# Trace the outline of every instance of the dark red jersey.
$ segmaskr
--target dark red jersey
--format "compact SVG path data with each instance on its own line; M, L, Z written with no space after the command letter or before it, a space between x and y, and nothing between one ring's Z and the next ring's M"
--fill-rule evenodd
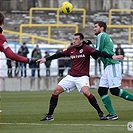
M92 55L95 51L92 47L88 46L85 44L80 48L79 49L74 46L69 47L67 50L63 51L64 56L70 56L72 65L71 68L70 72L68 73L72 76L77 77L83 76L87 75L85 76L91 76L89 75L90 63L90 55Z
M3 52L4 52L3 42L4 44L4 42L8 42L7 41L5 37L2 33L2 29L0 27L0 51Z
M20 56L12 51L8 45L8 43L5 37L2 33L2 29L0 26L0 52L1 52L5 53L6 57L16 61L21 62L27 63L28 62L28 58L27 58Z

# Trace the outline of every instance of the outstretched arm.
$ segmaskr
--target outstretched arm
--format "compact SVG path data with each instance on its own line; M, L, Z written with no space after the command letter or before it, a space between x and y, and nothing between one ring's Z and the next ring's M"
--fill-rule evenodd
M105 58L111 58L115 60L118 60L123 59L123 55L111 55L105 52L100 51L96 50L95 51L92 55L92 56L95 55Z
M12 51L8 44L8 42L7 42L5 37L3 36L1 36L0 40L1 38L4 40L1 40L0 45L0 51L4 53L6 57L11 59L12 60L18 61L19 62L28 63L29 59L22 56L20 56Z
M59 52L55 54L46 58L43 58L36 61L37 62L43 63L49 60L57 59L61 57L64 57L64 54L61 52Z
M28 61L28 58L21 56L20 56L12 51L8 46L3 52L5 53L6 57L19 62L28 63L29 59Z

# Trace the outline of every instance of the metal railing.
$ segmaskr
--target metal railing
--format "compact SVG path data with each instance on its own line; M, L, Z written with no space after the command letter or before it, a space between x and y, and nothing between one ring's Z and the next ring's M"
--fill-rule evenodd
M108 25L109 28L127 28L128 30L128 44L131 44L131 30L133 27L133 25L124 25L118 24L120 25L115 25L111 24L112 17L112 13L115 12L133 12L133 10L131 9L110 9L109 12Z
M51 44L49 43L53 40L49 38L51 38L51 27L74 27L75 29L75 33L78 32L78 26L75 24L21 24L20 27L20 43L22 43L22 39L23 27L27 27L31 28L32 27L48 27L48 36L47 41L48 39L48 44ZM68 44L68 42L64 42L66 43L62 43L64 44Z
M51 27L74 27L75 29L75 33L78 32L78 25L74 24L59 24L59 18L60 8L32 8L31 7L30 12L29 24L21 24L20 27L20 33L18 32L8 30L4 30L3 33L5 32L7 33L19 35L19 43L22 44L22 40L23 38L21 37L25 36L30 37L32 41L32 45L34 45L34 40L37 39L44 40L48 42L49 45L51 41L52 42L63 44L65 45L64 48L65 49L67 44L70 44L70 42L62 41L54 39L51 39ZM57 15L55 16L57 16L56 20L56 24L32 24L32 15L34 10L44 10L57 11ZM23 27L41 27L43 26L48 27L48 38L37 36L24 33L23 32ZM86 10L82 8L74 8L73 11L81 11L83 12L83 16L82 23L83 28L85 27L86 15Z
M113 25L111 23L112 17L112 13L115 12L133 12L133 9L110 9L109 12L109 18L108 25Z
M56 24L59 24L60 8L30 8L30 13L29 24L32 24L32 19L33 11L43 11L41 10L47 11L45 10L50 11L56 11L57 12L56 17ZM83 12L82 26L84 28L85 27L86 19L86 10L83 8L73 8L73 12L74 11L78 12L76 11L80 12L78 11Z
M34 35L24 33L16 32L8 30L3 30L3 34L4 33L14 34L22 37L22 36L26 36L30 38L31 38L32 41L32 45L34 45L34 40L37 39L44 40L45 41L49 41L61 44L64 44L65 45L64 49L65 47L66 49L66 45L70 44L70 42L66 42L62 41L49 38L46 38ZM22 44L21 41L20 44Z
M129 76L133 76L133 75L131 75L131 72L133 72L132 66L133 64L133 58L126 55L123 61L123 74L127 76L129 75ZM6 63L6 58L0 58L0 61L2 65L0 68L0 77L6 77L7 75L7 67L5 61ZM57 63L58 60L63 59L61 58L57 60L53 60L51 66L50 65L51 76L58 76L58 68L59 70ZM94 76L100 76L101 74L99 73L99 69L97 66L95 70L94 67L95 69L95 63L94 59L91 60L90 69L90 75L92 76L96 75ZM40 72L41 76L46 76L45 70L46 72L46 68L43 62L40 66ZM66 71L68 71L70 67L66 66L67 65L63 65L65 66L59 69L64 69L65 74L64 75L64 76L67 75L68 72ZM27 75L28 77L31 76L31 68L28 67L28 63L27 66ZM103 73L103 65L101 62L101 73ZM13 73L15 69L15 63L12 67ZM63 58L67 61L69 59L67 58ZM20 78L20 74L19 72L19 76Z
M107 25L109 29L110 28L123 28L121 29L126 28L128 29L128 44L131 44L131 30L133 27L133 25Z

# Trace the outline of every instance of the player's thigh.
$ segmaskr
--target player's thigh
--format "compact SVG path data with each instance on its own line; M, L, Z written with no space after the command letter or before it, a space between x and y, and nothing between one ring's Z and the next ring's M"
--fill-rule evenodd
M108 82L108 78L107 73L109 73L105 70L107 69L105 69L101 77L99 82L99 86L108 88L109 86Z
M121 86L122 75L121 74L121 68L120 64L115 64L111 66L110 69L110 71L112 72L108 73L108 76L109 88L112 88Z
M100 79L99 87L100 86L109 88L113 87L117 87L121 85L122 76L121 75L121 68L120 64L112 64L110 65L109 65L105 68L103 73Z
M77 88L80 93L82 93L82 88L85 87L90 88L89 77L87 76L83 76L81 77L75 77L75 83Z
M75 89L74 77L73 77L69 75L66 76L66 77L61 80L58 84L60 86L65 90L63 91L69 92L73 90L74 89Z

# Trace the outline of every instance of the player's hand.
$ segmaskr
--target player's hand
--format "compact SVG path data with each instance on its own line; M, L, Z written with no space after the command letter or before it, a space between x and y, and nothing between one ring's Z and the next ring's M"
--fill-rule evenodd
M115 60L120 60L124 58L124 56L122 55L115 55L111 57Z
M46 62L46 58L41 58L43 59L39 59L35 62L40 62L40 64Z

